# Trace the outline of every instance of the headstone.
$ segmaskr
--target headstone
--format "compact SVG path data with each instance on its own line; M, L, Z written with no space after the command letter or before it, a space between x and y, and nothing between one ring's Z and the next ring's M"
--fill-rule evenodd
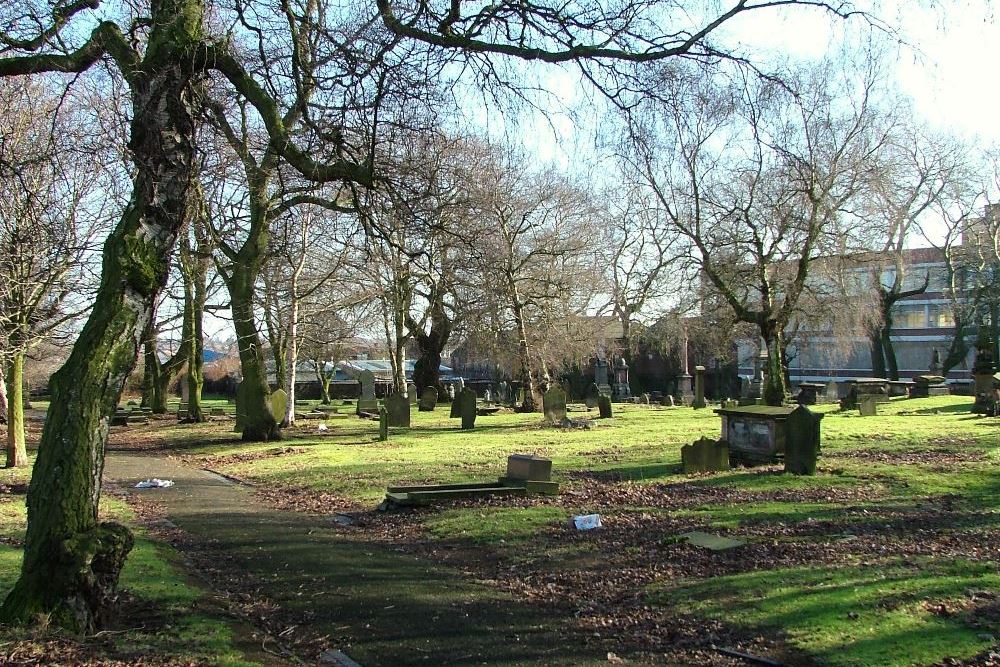
M587 390L585 398L585 403L588 409L593 409L597 407L599 398L601 393L597 383L592 383Z
M551 481L552 459L531 455L516 454L508 457L506 478L513 480Z
M476 395L472 389L466 388L459 395L456 402L459 406L462 423L462 429L467 430L473 430L477 414Z
M436 388L432 387L426 387L421 394L418 409L420 411L429 412L435 409L438 397L438 392Z
M858 400L858 408L861 416L877 416L877 406L878 402L875 396L867 395Z
M509 384L505 381L501 381L498 386L498 391L497 400L502 404L508 404L510 401L510 388Z
M384 401L384 409L388 415L388 425L394 427L410 427L411 407L408 398L400 394L393 394L386 397Z
M363 413L372 414L377 414L379 409L379 403L378 399L374 398L369 399L359 398L356 404L355 413L359 415Z
M825 393L825 399L829 402L839 401L839 384L835 380L831 380L826 384Z
M418 400L418 394L416 385L412 382L407 382L407 396L408 400L411 405L417 404Z
M389 418L388 411L384 405L379 411L379 441L386 441L388 438Z
M786 472L798 475L815 475L817 459L820 449L820 419L804 406L800 405L789 414L785 423L786 433L784 468ZM876 406L875 402L871 400L871 405Z
M461 398L461 392L451 401L450 409L449 418L461 418L461 404L459 399Z
M675 407L676 403L675 404L675 399L673 395L668 394L664 397L662 401L662 405L666 407Z
M357 375L361 386L361 393L360 398L364 400L370 400L375 398L375 376L370 370L364 369Z
M598 400L599 413L601 419L609 419L613 416L611 399L609 395L601 394Z
M492 403L492 394L488 386L484 391L483 396L484 403L488 404Z
M559 425L566 416L566 396L564 391L557 385L553 385L543 396L543 409L546 420L553 424Z
M705 396L704 398L705 388L705 367L698 364L695 368L695 393L692 405L694 409L702 409L706 407Z
M269 399L269 405L272 416L279 422L284 419L288 399L287 394L284 390L279 388L272 393Z
M727 442L723 440L718 441L704 437L691 444L682 446L681 450L683 470L685 474L700 472L716 472L729 470L729 447Z
M624 358L620 357L615 367L615 383L613 391L613 395L616 400L623 401L628 400L631 396L631 391L629 381L629 368Z
M455 387L456 395L461 393L465 389L465 385L464 378L458 377L455 382Z
M649 405L651 401L650 395L647 393L643 393L639 398L640 403L645 405Z
M454 384L448 384L446 390L447 395L449 401L453 402L456 397L456 392Z

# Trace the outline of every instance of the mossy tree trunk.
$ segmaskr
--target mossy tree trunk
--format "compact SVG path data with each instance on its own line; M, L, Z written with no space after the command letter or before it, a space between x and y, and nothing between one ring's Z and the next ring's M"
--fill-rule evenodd
M251 262L235 262L227 281L243 377L238 397L237 409L240 414L243 425L243 441L266 441L280 438L279 426L270 409L268 400L270 393L267 381L264 357L257 326L255 322L253 309L257 271Z
M6 377L8 409L7 407L7 418L6 468L21 467L27 465L28 460L26 451L24 427L24 365L25 355L23 351L17 350L12 356Z
M199 207L199 216L193 223L194 247L189 246L189 239L185 239L181 248L181 265L184 287L184 331L187 355L186 364L187 371L184 380L187 384L188 394L188 421L198 423L206 421L202 402L202 390L204 382L204 336L203 327L204 313L207 300L207 279L209 256L207 233L202 217L205 207ZM197 197L201 198L200 192Z
M118 575L133 542L130 532L122 526L97 521L108 426L127 378L133 369L152 315L156 296L166 283L170 256L181 228L189 216L190 191L195 177L195 128L192 84L199 66L193 61L201 51L204 8L199 0L159 0L152 2L149 39L142 59L114 24L103 23L94 31L90 46L66 57L26 56L13 71L83 71L106 49L118 64L130 89L133 114L129 147L135 164L132 197L117 225L104 244L101 281L92 310L67 361L50 379L51 400L27 496L28 521L20 577L0 610L0 620L13 624L43 617L51 624L79 632L90 632L100 623L102 611L113 598ZM0 74L12 72L9 65Z
M787 393L787 386L785 380L785 367L783 351L782 338L784 327L782 323L769 319L763 321L760 326L761 334L765 342L768 352L767 370L763 392L765 403L770 406L781 406L785 400Z

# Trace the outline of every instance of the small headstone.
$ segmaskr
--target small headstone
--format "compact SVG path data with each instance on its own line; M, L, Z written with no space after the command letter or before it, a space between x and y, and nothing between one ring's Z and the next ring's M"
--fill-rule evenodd
M365 399L359 399L357 401L355 413L359 415L362 413L377 414L379 409L379 402L377 398Z
M410 404L417 404L418 400L418 393L416 385L412 382L407 382L407 399Z
M857 402L858 408L861 416L877 416L877 406L878 402L875 396L866 395Z
M472 389L466 388L459 395L455 402L459 405L460 415L462 422L462 429L467 430L473 429L477 415L477 405L476 394Z
M824 393L827 401L831 402L839 400L839 384L835 380L831 380L826 384L826 388Z
M585 398L585 403L588 409L593 409L598 407L599 398L601 393L597 383L592 383L587 390Z
M456 395L460 394L465 388L464 378L458 377L455 382L455 387Z
M489 388L487 387L484 391L483 397L484 403L489 404L492 402L492 394Z
M384 408L388 414L388 425L394 427L409 427L411 414L409 400L400 394L393 394L386 397L384 401Z
M639 402L644 405L649 405L650 403L650 396L648 393L645 393L641 394Z
M510 401L510 388L509 384L505 381L501 381L498 386L497 397L497 401L502 404L508 404Z
M682 446L681 450L683 470L685 474L700 472L715 472L730 470L728 442L722 440L718 441L704 437L691 444Z
M516 480L551 481L552 460L547 458L531 455L516 454L508 457L506 478Z
M460 392L457 396L452 399L450 409L449 418L461 418L461 405L460 400L461 394Z
M700 365L695 367L695 376L694 380L695 384L695 393L692 405L694 409L702 409L706 407L705 396L705 367Z
M543 396L543 409L546 419L553 424L560 424L566 416L566 396L564 391L557 385L553 385Z
M786 422L786 434L784 468L786 472L798 475L815 475L817 460L820 449L820 419L804 406L800 405L788 415ZM870 405L875 405L874 399Z
M602 393L599 397L598 401L599 413L601 419L609 419L613 417L611 397Z
M284 419L288 399L287 394L284 390L279 388L272 393L269 399L269 404L272 416L277 420L280 421Z
M666 407L675 407L675 399L673 395L667 394L669 395L665 395L662 401L662 405Z
M448 397L449 401L454 401L456 397L456 390L454 384L448 384L446 390Z
M379 441L386 441L388 438L389 418L388 411L384 405L379 411Z
M370 370L364 369L357 375L361 386L361 399L375 399L375 376Z
M436 406L438 397L437 389L433 387L425 387L421 395L418 407L418 410L426 412L434 410Z

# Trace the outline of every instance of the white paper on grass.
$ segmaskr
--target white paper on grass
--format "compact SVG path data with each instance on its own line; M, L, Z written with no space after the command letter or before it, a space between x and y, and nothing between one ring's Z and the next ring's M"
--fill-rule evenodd
M602 527L600 514L592 514L590 515L578 515L573 517L574 526L579 530L590 530Z
M170 480L164 480L156 478L144 480L136 484L135 488L165 488L173 486L174 482Z

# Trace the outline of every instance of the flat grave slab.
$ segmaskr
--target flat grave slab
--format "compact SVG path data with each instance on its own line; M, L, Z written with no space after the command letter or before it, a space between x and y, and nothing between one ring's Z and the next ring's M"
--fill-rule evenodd
M716 534L707 533L699 531L694 531L679 535L679 537L685 539L689 544L707 549L713 551L723 551L739 547L745 545L745 541L726 537Z

